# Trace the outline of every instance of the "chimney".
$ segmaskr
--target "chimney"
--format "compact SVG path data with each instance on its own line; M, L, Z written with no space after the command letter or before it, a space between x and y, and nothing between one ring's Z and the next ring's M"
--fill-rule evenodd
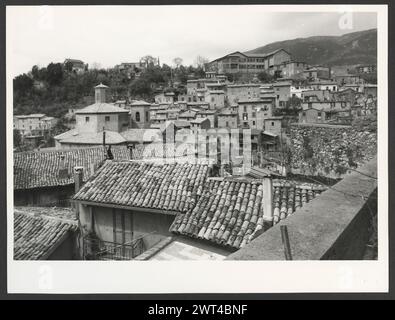
M271 177L267 176L262 179L263 194L262 199L263 214L263 218L268 224L272 225L273 221L273 205L272 207L273 199L273 186Z
M59 179L68 179L69 177L68 168L66 166L65 159L65 155L63 154L61 155L60 156L60 161L58 173Z
M95 87L95 103L106 103L106 89L109 88L101 83Z
M74 167L74 175L75 189L75 193L77 193L81 188L83 184L83 167L81 166L78 166Z

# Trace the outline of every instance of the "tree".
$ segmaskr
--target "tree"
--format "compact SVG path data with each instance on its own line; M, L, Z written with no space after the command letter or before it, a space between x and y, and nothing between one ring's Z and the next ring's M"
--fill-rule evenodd
M226 76L229 82L233 82L234 80L233 74L229 73L226 73Z
M257 76L260 81L266 83L270 82L274 80L274 77L266 72L264 71L263 71L259 73L258 74Z
M183 59L179 57L177 57L173 59L173 62L177 69L182 65L183 61Z
M195 76L198 78L204 78L205 76L205 72L203 68L199 67L198 67L195 72Z
M150 65L151 66L157 65L157 59L150 55L143 56L145 57L140 58L140 64L143 64L147 69Z
M200 55L199 55L195 58L194 65L196 68L200 68L204 70L205 66L209 61L209 59Z
M50 63L47 67L47 82L51 85L56 85L60 84L63 78L63 74L62 65L59 63Z
M140 97L148 96L150 93L151 95L151 88L150 83L147 79L141 78L142 79L138 79L133 82L130 87L130 93L134 96L142 96Z
M91 65L90 69L97 70L101 69L101 64L97 62L93 62Z
M40 77L39 71L39 67L36 65L35 64L32 68L32 72L31 70L32 75L35 80L39 80L39 75Z
M60 134L69 130L69 129L66 124L66 121L64 117L62 117L56 122L55 126L52 129L52 133L54 136Z
M73 67L73 63L71 61L67 61L64 67L67 72L72 72Z
M14 147L18 147L21 146L22 140L21 134L19 130L18 129L14 129L13 132L13 137Z
M289 98L288 103L289 108L296 111L299 110L300 110L301 106L302 100L296 96L293 96Z
M13 81L14 92L18 92L21 96L25 96L32 88L34 83L33 79L26 74L22 74L22 75L17 76Z

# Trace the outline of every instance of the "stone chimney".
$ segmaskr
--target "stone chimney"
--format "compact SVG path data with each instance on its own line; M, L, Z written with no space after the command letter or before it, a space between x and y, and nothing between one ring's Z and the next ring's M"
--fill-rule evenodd
M75 193L77 193L81 188L83 184L83 167L81 166L78 166L74 167L74 175L75 189Z
M109 88L101 83L95 87L95 103L106 103L106 89Z
M66 158L64 154L60 155L60 162L58 172L59 179L67 179L69 178L69 174L68 169L66 165Z
M271 225L273 222L273 185L271 177L267 176L262 179L263 194L262 198L263 216L264 221Z

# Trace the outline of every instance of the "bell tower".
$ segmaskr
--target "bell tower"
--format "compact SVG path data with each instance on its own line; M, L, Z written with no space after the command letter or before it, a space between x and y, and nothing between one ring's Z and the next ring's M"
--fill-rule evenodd
M95 103L106 103L106 89L109 88L101 83L95 87Z

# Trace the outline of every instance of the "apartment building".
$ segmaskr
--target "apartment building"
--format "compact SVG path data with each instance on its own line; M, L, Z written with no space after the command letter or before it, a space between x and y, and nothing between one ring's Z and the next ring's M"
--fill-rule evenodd
M208 70L224 74L228 73L233 74L237 73L246 74L256 74L263 71L266 71L273 74L275 70L275 66L287 61L291 61L291 55L283 49L278 49L278 50L265 54L259 54L243 53L239 51L234 52L214 60L207 64Z
M273 83L273 88L274 94L276 98L276 108L281 109L287 108L286 107L288 102L291 96L291 87L292 83L289 81L283 81L279 82Z
M242 101L254 99L259 99L261 90L260 88L260 84L249 83L247 84L237 84L229 85L227 86L226 99L229 105L232 105L237 104L238 101Z
M239 101L238 104L238 113L240 121L240 126L243 128L247 128L263 130L264 126L264 119L267 118L272 117L273 113L273 104L272 100L267 99L267 100L257 99L253 100Z
M32 114L28 115L18 115L13 117L13 128L20 131L22 136L39 135L43 135L54 127L57 122L57 119L53 117L48 117L44 114Z

